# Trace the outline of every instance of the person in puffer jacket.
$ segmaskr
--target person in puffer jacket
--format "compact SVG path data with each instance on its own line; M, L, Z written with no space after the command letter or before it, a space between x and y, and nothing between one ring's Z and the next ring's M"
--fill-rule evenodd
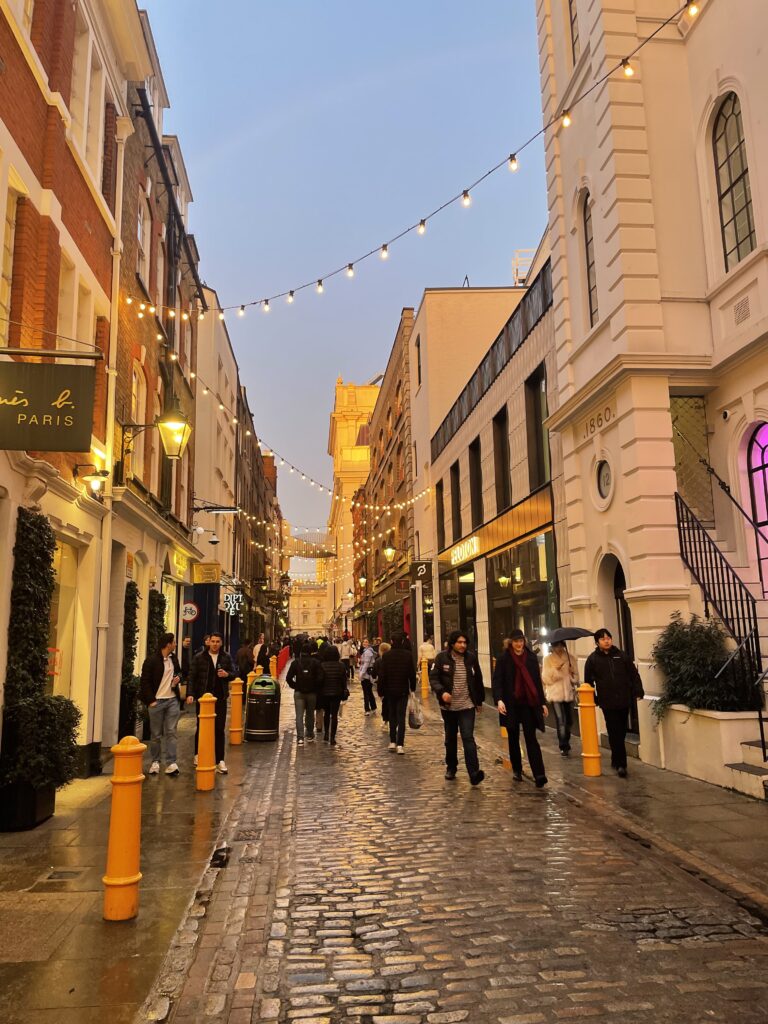
M311 646L307 643L302 646L300 656L291 663L286 678L288 684L294 691L294 698L298 746L304 746L305 728L306 722L306 742L313 742L315 737L315 716L317 697L322 681L322 669L317 659L311 656Z
M562 756L568 756L570 752L570 743L575 695L575 689L578 684L578 672L576 659L568 651L564 641L553 644L550 651L543 660L541 676L547 701L552 705L555 715L559 746Z
M321 666L322 674L320 689L324 711L324 741L334 747L337 745L336 740L340 703L348 695L346 667L341 663L338 649L332 645L327 645L322 656Z

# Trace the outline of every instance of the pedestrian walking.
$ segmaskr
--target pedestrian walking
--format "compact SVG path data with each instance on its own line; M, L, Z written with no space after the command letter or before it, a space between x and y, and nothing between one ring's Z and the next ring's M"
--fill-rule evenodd
M150 775L160 774L161 738L165 737L165 774L175 776L179 774L177 762L177 727L180 715L179 690L181 679L181 669L175 654L176 645L174 633L166 633L161 637L159 649L145 659L141 670L140 691L142 701L148 709L151 735L150 744L151 764L149 770Z
M248 674L253 671L254 666L253 643L249 639L245 639L236 653L235 659L237 667L239 678L247 683Z
M323 705L324 722L323 724L324 740L332 746L337 746L336 737L338 725L339 709L342 701L348 693L346 671L340 660L338 650L335 646L328 644L320 662L322 673L320 688Z
M347 639L343 639L339 645L340 660L345 670L348 679L351 678L351 659L352 647L350 641Z
M379 640L378 651L370 670L372 682L376 684L377 691L378 693L378 678L381 665L381 661L384 655L391 650L391 645L385 641ZM382 728L388 728L389 716L389 700L379 692L381 703Z
M200 715L200 698L208 692L216 698L214 733L215 735L215 756L217 771L225 775L228 771L225 760L225 730L229 689L229 683L236 678L235 666L229 653L222 649L223 639L221 633L213 632L209 638L208 650L195 656L192 662L190 676L190 692L187 698L187 703L197 700L197 725L195 737L195 745L194 766L198 764L198 751Z
M401 755L405 754L404 747L405 732L409 693L416 691L416 675L410 642L404 632L393 636L391 649L383 655L378 673L378 681L379 693L388 701L389 735L389 750Z
M318 692L322 681L322 669L317 659L311 656L311 647L308 643L303 646L299 657L293 660L288 670L286 679L288 686L293 689L297 732L297 746L304 746L306 724L306 742L315 742L315 716Z
M603 627L594 633L596 647L585 662L584 681L596 689L595 701L604 714L611 752L611 764L621 778L627 778L627 758L625 742L628 729L629 713L633 702L644 697L642 682L637 666L628 655L613 645L611 632Z
M430 670L437 653L434 644L433 636L427 636L424 641L420 644L418 651L418 658L419 666L426 659Z
M534 653L527 647L525 635L522 630L516 628L504 642L504 651L497 661L492 682L493 697L507 730L509 751L514 780L522 781L522 758L520 746L520 729L522 725L528 761L537 787L541 788L547 784L542 752L536 735L537 729L544 732L544 721L548 713L538 661Z
M555 715L559 747L562 756L568 756L570 752L570 740L574 709L575 689L578 684L578 671L576 659L568 651L564 640L553 644L549 652L543 659L541 674L546 699L552 706Z
M376 660L376 655L367 638L362 640L362 648L359 663L359 672L364 701L364 711L366 717L377 711L377 705L374 693L374 681L371 674L371 670Z
M436 655L430 674L430 685L437 698L444 724L446 756L446 780L455 780L458 767L458 735L461 735L465 763L471 783L474 787L483 781L485 774L480 768L477 747L474 737L475 715L481 711L485 695L482 673L476 655L467 649L467 636L457 629L449 635L446 650Z

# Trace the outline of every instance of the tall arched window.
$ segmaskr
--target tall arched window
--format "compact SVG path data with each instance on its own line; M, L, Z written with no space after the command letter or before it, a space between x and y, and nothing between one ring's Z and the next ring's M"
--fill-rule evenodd
M134 361L132 371L131 416L131 422L138 425L147 423L146 414L146 383L143 370L138 362ZM131 471L132 475L142 480L144 476L144 450L147 436L143 433L134 437L131 456Z
M749 444L747 457L753 519L760 529L760 533L768 535L768 424L764 423L755 429ZM758 534L756 538L761 579L764 587L768 584L768 544Z
M585 192L583 202L583 230L585 250L586 281L587 285L590 326L594 326L599 319L593 232L590 196L589 192Z
M748 166L740 102L735 93L729 93L722 102L714 123L713 134L713 143L723 247L726 271L730 270L756 247L756 240Z

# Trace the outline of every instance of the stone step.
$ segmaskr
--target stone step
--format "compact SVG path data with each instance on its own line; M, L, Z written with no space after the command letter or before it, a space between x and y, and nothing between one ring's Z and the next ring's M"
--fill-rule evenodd
M748 764L762 768L768 768L768 763L763 761L762 746L759 739L748 741L744 741L740 744L742 752L743 761ZM766 728L768 732L768 723L766 723Z
M733 789L759 799L768 799L768 769L747 763L725 764L726 768L731 770L732 779L731 783Z

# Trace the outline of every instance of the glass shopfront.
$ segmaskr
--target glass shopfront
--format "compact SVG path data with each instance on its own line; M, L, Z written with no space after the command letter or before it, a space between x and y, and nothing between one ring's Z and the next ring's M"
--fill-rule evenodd
M498 657L502 650L502 641L515 628L523 630L529 640L542 637L559 625L559 608L556 584L556 569L553 534L551 530L539 534L488 557L486 566L489 618L490 649L493 657Z
M69 697L71 693L74 634L77 608L77 578L78 556L77 549L57 539L53 563L55 579L51 604L48 653L48 664L47 693Z
M452 631L460 629L466 634L469 648L477 651L477 632L474 563L470 562L440 577L440 596L441 634L443 643Z

